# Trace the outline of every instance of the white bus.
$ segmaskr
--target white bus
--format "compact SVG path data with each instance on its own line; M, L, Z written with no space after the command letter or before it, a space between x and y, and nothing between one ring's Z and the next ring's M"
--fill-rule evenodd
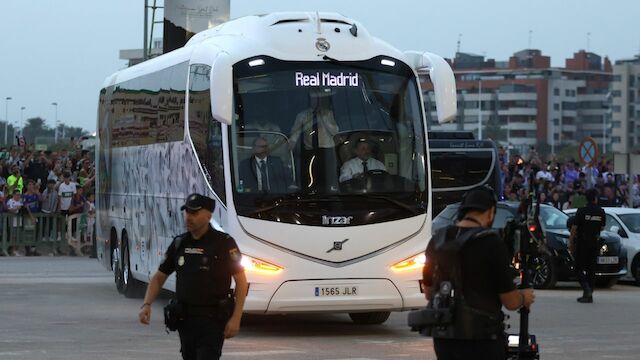
M97 164L97 239L99 260L113 272L118 290L128 296L136 295L157 269L173 237L185 230L180 207L190 193L197 192L213 197L217 203L211 226L233 235L243 254L243 262L250 284L245 311L251 313L343 312L359 323L383 323L391 312L413 309L427 304L419 286L424 251L431 233L431 201L425 117L417 70L427 72L436 89L438 118L443 122L456 115L455 85L452 70L441 57L428 53L401 52L369 34L360 23L333 13L274 13L269 15L244 17L196 34L184 47L108 76L99 100ZM343 165L363 150L377 161L365 174L357 159L350 174ZM268 150L266 169L254 161ZM176 282L171 276L166 286L173 291Z

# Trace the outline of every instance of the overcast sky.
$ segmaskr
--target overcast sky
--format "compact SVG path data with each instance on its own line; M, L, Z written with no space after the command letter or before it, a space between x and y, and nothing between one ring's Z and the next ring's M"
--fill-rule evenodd
M543 0L531 1L509 0L469 0L447 1L413 0L231 0L231 17L290 10L334 11L358 20L372 33L402 50L426 50L449 58L454 56L458 35L462 34L461 51L482 54L499 61L506 60L513 52L528 48L531 29L531 46L552 57L552 66L564 66L564 59L587 46L587 33L590 33L589 50L615 60L632 57L640 52L640 0L605 1L601 0ZM39 116L45 119L49 127L54 125L54 102L58 103L58 119L71 126L79 126L90 131L95 131L98 93L106 76L124 67L127 63L119 58L119 49L142 48L144 0L61 0L3 0L0 4L0 120L5 118L5 97L13 97L8 103L8 117L12 123L20 122L22 106L24 119Z

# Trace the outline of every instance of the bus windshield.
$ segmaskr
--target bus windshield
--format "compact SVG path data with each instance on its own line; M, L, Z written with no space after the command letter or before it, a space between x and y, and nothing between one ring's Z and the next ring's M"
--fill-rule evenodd
M267 57L249 59L234 65L234 85L236 118L229 132L231 146L234 200L239 215L275 221L312 225L327 225L326 218L337 215L352 219L349 223L373 223L415 216L426 212L427 191L424 125L418 88L413 71L403 63L384 56L361 62L339 62L331 60L316 62L282 61Z

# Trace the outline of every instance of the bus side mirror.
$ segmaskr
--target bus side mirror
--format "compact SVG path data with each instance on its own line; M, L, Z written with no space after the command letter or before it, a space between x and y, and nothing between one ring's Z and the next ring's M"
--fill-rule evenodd
M218 121L227 125L231 125L233 121L234 106L233 91L233 74L232 61L229 55L224 52L220 52L214 61L211 71L210 76L211 102L211 110L213 118Z
M454 119L457 113L457 100L455 78L452 70L449 64L441 57L431 53L425 52L407 51L405 54L408 60L409 65L413 67L418 73L427 71L433 84L436 102L436 108L438 120L440 124L450 121Z

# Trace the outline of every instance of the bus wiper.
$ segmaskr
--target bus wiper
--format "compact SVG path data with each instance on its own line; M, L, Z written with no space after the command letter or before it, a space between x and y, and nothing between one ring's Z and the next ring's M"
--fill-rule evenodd
M379 195L372 195L368 194L364 195L356 194L344 194L338 196L342 198L347 197L354 197L360 199L364 199L383 200L389 203L396 205L396 207L406 210L412 213L416 213L415 207L410 206L402 202L387 196Z
M276 198L271 204L256 209L249 215L251 216L267 211L274 209L281 206L285 204L298 203L308 203L315 202L324 201L324 199L312 198L308 198L310 197L305 198L301 197L307 194L294 193L284 196Z

